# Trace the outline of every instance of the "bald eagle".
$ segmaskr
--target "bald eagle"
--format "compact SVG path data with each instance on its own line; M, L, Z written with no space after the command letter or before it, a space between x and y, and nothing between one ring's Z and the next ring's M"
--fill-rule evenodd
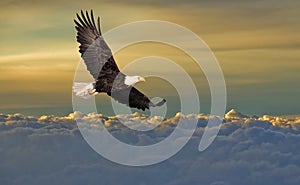
M77 20L73 19L76 25L75 27L77 31L77 41L80 44L79 51L83 60L88 70L95 80L95 83L81 83L75 82L73 86L73 90L76 95L85 99L90 97L99 93L105 93L120 103L125 104L130 107L144 110L150 107L161 106L167 101L165 99L155 104L145 95L134 87L132 86L136 83L145 81L144 77L136 76L127 76L120 71L113 57L110 49L104 40L100 28L100 18L98 17L96 26L92 9L89 17L87 10L85 15L81 10L81 17L77 12Z

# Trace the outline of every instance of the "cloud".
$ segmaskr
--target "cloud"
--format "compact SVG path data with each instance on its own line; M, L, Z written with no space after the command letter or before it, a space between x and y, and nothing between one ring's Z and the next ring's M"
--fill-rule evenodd
M76 112L64 117L50 116L33 117L20 114L0 114L0 174L1 184L20 184L24 185L51 184L79 185L84 184L136 184L140 185L153 184L165 184L169 185L188 184L205 184L218 185L243 184L248 185L259 184L298 184L300 180L299 176L300 172L300 117L295 116L291 117L270 116L250 117L244 115L233 109L227 114L219 133L216 139L208 149L200 153L197 148L209 116L204 114L194 115L183 115L179 113L175 116L167 119L163 119L159 117L149 119L144 115L137 113L130 115L107 116L100 114L92 114L84 115ZM198 126L193 136L187 145L176 155L164 162L146 167L129 167L116 164L105 159L92 150L82 137L74 119L82 119L96 127L95 120L100 118L111 133L118 138L135 145L142 145L155 143L161 140L173 131L180 116L184 117L187 123L193 119L198 119ZM146 127L152 127L158 120L163 122L151 131L143 132L133 131L121 124L119 120L136 128L142 125Z

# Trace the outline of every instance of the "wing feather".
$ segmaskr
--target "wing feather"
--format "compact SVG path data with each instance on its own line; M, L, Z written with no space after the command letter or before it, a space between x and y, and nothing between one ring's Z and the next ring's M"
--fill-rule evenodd
M98 17L97 20L98 27L98 31L101 35L100 24L100 17Z
M101 73L105 73L105 69L112 69L115 71L115 75L119 74L119 70L112 55L112 53L110 49L104 40L101 34L100 23L100 17L97 18L97 27L94 19L93 11L92 10L89 16L87 10L85 15L81 9L80 16L77 12L77 20L74 20L75 24L75 28L77 31L77 35L76 37L78 42L80 43L79 50L88 70L96 81Z
M116 91L106 93L118 102L126 105L132 108L135 108L143 110L148 109L149 109L150 101L150 99L141 92L134 87L130 87L132 88L128 88Z

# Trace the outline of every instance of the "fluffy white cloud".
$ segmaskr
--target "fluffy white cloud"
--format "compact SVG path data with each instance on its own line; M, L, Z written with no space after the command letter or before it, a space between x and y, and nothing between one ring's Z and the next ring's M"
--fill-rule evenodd
M169 185L188 184L228 185L233 184L257 185L274 184L300 184L300 117L283 117L275 116L249 117L244 115L233 109L227 114L218 136L211 146L201 154L197 149L209 116L204 114L194 115L183 115L179 113L174 117L166 119L158 117L148 119L145 115L138 114L113 116L109 117L101 114L95 114L83 115L77 112L64 117L48 116L35 117L18 114L8 115L0 114L0 183L9 185L13 184L32 185L43 184L47 185L60 184L68 185L97 184L113 185L120 184L135 184L139 185L152 184L165 184ZM187 145L177 154L168 160L158 164L146 167L132 167L122 166L108 161L92 150L82 137L74 119L77 118L92 123L100 117L107 129L116 137L126 142L137 145L144 145L158 142L171 133L176 126L178 120L182 115L187 123L193 119L198 119L198 126L193 136ZM147 132L133 131L122 125L121 121L133 128L158 126L152 130ZM94 123L94 127L100 126ZM160 125L155 125L161 121Z

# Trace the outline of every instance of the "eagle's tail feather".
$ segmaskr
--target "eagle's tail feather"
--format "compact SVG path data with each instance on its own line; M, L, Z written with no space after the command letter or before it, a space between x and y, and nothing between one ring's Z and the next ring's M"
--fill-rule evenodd
M161 106L167 101L164 99L159 102L155 104L152 102L150 102L150 106L153 107Z
M94 84L92 83L78 82L74 82L73 87L73 91L75 94L75 95L80 97L84 99L87 99L93 96L94 95L98 94L94 88Z

